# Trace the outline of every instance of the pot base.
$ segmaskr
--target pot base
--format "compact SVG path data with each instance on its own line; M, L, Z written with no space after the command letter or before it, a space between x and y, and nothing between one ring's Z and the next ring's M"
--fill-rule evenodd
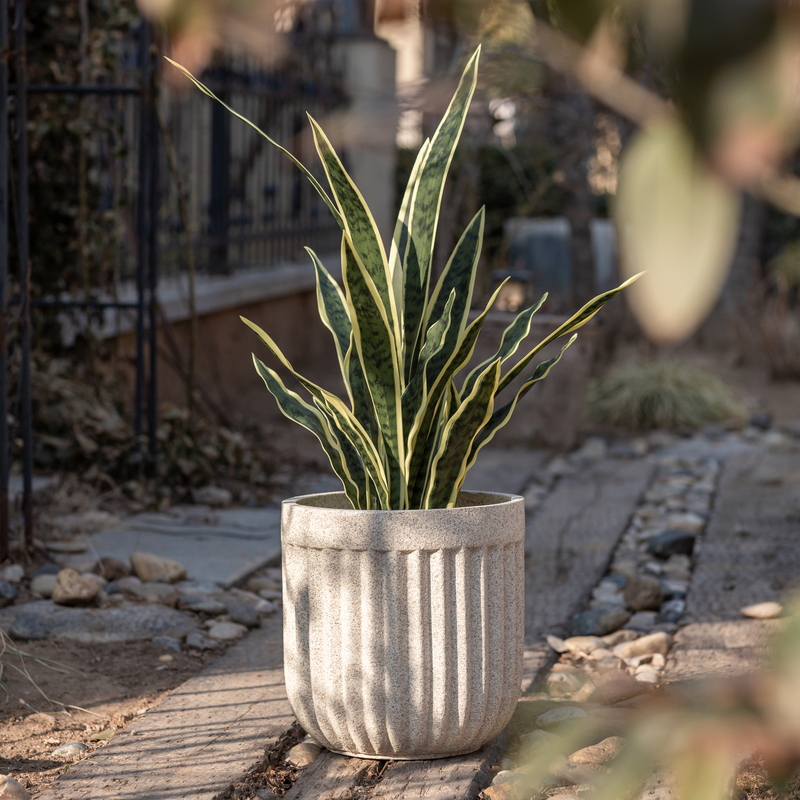
M388 756L357 753L346 751L329 749L330 752L350 757L370 760L403 761L428 760L441 759L459 756L477 752L481 747L466 750L442 754L429 754L414 756Z

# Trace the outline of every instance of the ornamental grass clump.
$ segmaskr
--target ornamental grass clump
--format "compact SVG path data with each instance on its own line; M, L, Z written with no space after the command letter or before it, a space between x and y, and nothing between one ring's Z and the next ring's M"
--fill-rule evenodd
M252 322L244 320L310 396L310 403L285 385L279 374L253 355L255 367L284 414L317 436L354 509L403 509L448 508L455 506L464 478L480 451L509 420L518 401L545 376L575 339L574 334L556 356L538 363L507 404L498 405L495 398L519 376L546 345L582 326L630 281L595 298L510 367L509 361L529 332L532 318L547 297L520 313L506 329L497 352L459 379L458 373L467 365L484 321L502 286L497 289L476 319L468 321L484 229L484 208L475 215L453 250L441 276L431 290L433 250L445 180L476 85L479 50L469 60L448 110L432 138L423 142L404 195L388 255L366 203L319 125L309 117L315 143L330 186L330 195L298 160L246 119L233 111L291 159L315 187L343 231L341 248L343 291L308 247L316 273L319 314L333 337L347 393L346 402L297 373L270 336ZM184 70L206 95L219 99Z
M683 427L695 429L711 423L745 419L746 409L721 380L700 367L672 359L660 359L649 363L631 363L613 367L608 374L592 383L587 396L587 416L592 422L609 424L635 430L672 429Z

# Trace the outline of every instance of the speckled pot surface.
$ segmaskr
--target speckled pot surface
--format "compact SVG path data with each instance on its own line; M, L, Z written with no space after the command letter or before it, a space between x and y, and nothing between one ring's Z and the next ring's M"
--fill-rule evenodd
M370 758L421 759L445 757L474 751L504 728L511 716L520 693L524 629L524 502L520 496L492 493L462 492L455 509L388 511L353 511L342 492L290 498L282 504L282 527L285 673L289 701L302 727L331 751Z

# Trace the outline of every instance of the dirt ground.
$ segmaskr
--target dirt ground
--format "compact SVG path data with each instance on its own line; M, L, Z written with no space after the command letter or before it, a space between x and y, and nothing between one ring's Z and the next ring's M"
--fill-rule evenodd
M33 795L43 789L68 768L72 760L50 757L58 745L77 740L88 746L87 754L102 746L117 731L158 703L165 693L179 685L219 656L219 652L199 654L170 653L149 643L86 645L64 642L18 642L18 646L31 656L22 662L7 651L0 658L0 773L12 773ZM708 366L734 387L743 399L753 398L755 407L770 410L777 425L800 424L800 382L771 382L759 366L743 366L695 351L686 355L691 360ZM291 487L300 471L326 471L325 460L316 442L299 434L295 425L276 426L270 443L283 459L274 476L276 492L281 495L294 493ZM740 789L744 798L767 798L773 796L763 785L758 768L749 770ZM38 657L55 660L68 670L57 672L34 660ZM48 700L14 667L26 670ZM76 502L75 487L70 486L61 494ZM113 508L118 513L131 510ZM173 660L160 660L169 654Z
M0 687L0 773L12 775L33 794L43 789L68 768L73 759L52 758L51 753L61 744L78 740L88 746L87 754L100 747L117 731L158 703L164 694L182 683L216 658L218 654L191 655L171 653L172 661L160 661L167 651L148 642L88 645L71 642L31 642L15 644L31 657L21 659L8 651L2 656L2 682L6 687ZM38 662L36 656L59 662L55 669ZM14 667L27 672L40 691Z

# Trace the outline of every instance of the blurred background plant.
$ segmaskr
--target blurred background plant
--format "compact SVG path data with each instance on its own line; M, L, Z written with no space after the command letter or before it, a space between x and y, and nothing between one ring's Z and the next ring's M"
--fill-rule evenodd
M641 431L662 429L671 430L678 428L700 429L709 424L727 422L739 426L747 419L747 408L719 378L700 367L672 358L660 358L650 362L633 362L612 367L607 373L590 384L586 399L587 417L592 422Z

